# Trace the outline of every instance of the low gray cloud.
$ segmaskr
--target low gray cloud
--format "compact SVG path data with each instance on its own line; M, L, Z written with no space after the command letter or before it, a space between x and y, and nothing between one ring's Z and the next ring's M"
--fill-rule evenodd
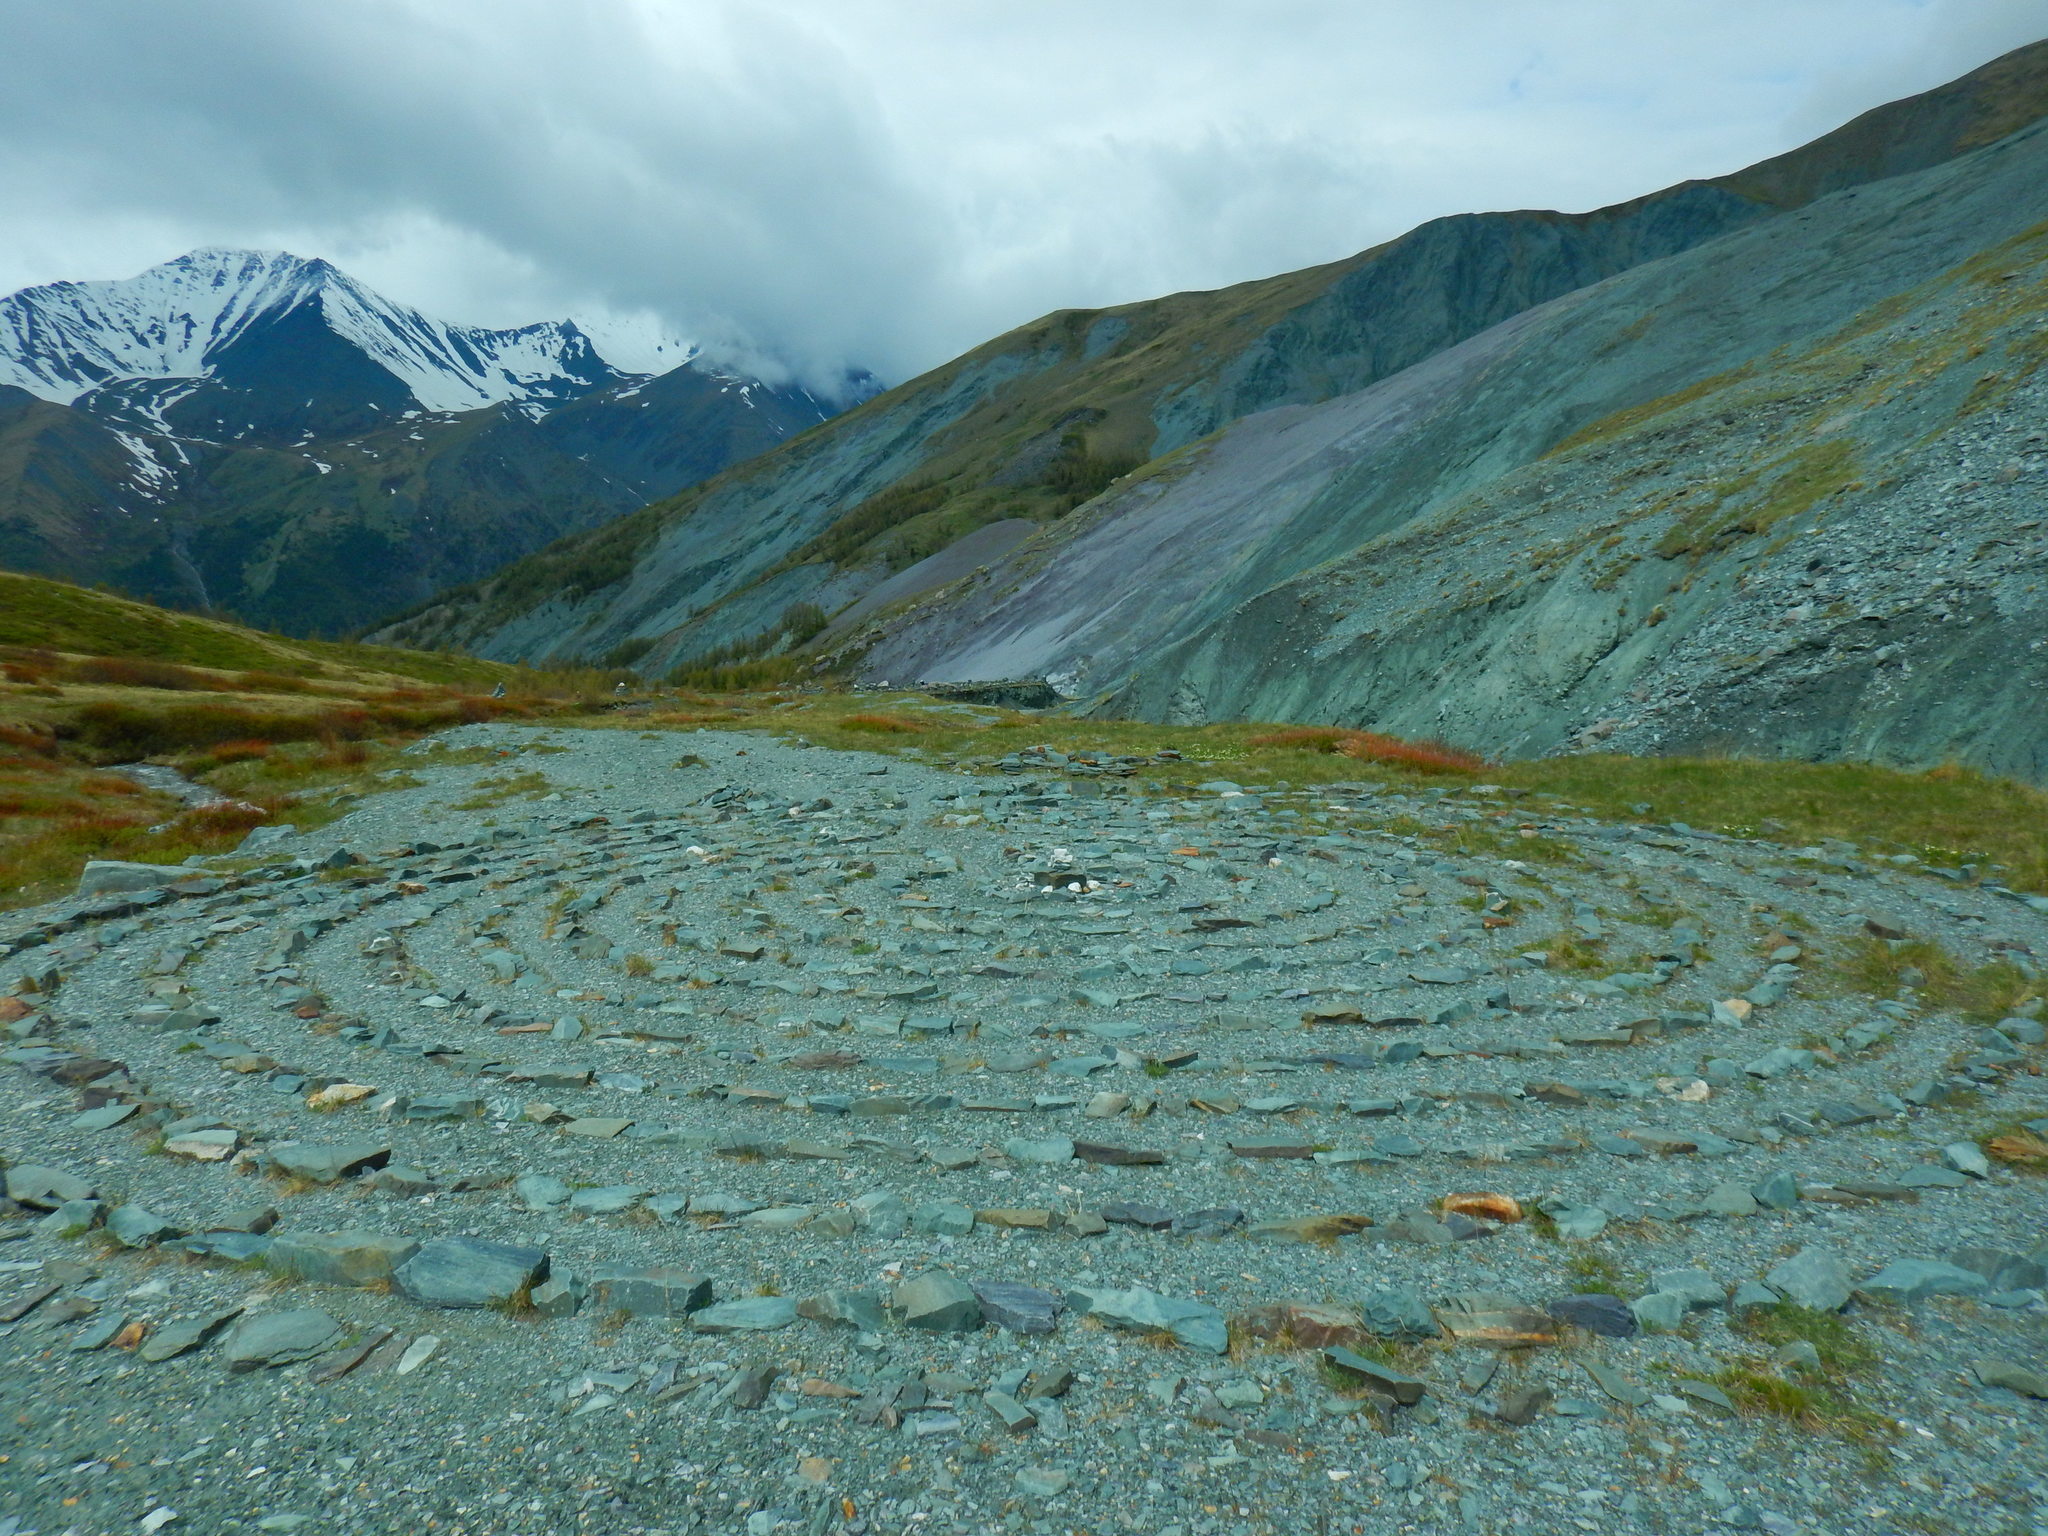
M1564 0L1318 0L1043 0L1005 7L930 0L591 0L363 0L309 6L264 0L92 0L78 5L6 0L0 67L0 205L9 211L0 290L59 277L120 276L194 245L266 245L327 256L393 296L459 321L505 323L576 311L647 315L729 353L771 359L815 379L857 363L899 380L1044 311L1223 285L1346 255L1438 214L1501 206L1589 207L1770 155L1884 99L1934 84L2048 30L2048 0Z

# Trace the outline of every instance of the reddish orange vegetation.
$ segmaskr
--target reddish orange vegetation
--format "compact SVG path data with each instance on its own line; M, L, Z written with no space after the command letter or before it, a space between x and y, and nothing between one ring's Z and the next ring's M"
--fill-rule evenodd
M224 741L211 747L207 754L214 764L221 765L267 758L273 749L269 741L258 738Z
M66 669L67 680L79 683L185 691L207 691L220 689L225 685L217 679L183 666L144 658L109 656L85 658L74 662Z
M1384 734L1337 727L1293 727L1248 738L1249 746L1290 748L1325 753L1427 773L1475 773L1487 767L1484 757L1433 739L1408 740Z

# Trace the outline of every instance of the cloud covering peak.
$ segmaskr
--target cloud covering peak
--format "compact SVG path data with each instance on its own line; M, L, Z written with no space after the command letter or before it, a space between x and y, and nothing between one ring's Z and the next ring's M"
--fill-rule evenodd
M754 370L830 382L854 364L899 380L1044 311L1223 285L1347 255L1439 214L1508 206L1592 207L1787 149L1880 101L1934 85L2048 30L2048 0L1734 0L1646 7L1636 0L1339 3L1335 0L1128 0L969 7L932 0L604 0L352 0L347 6L220 0L40 5L8 5L9 48L0 52L0 205L10 209L0 291L57 278L121 277L196 245L279 247L331 259L393 297L463 323L505 325L556 315L688 336Z

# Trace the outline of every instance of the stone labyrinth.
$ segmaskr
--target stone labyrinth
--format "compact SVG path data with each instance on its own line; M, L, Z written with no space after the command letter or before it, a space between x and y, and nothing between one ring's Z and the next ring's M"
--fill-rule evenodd
M127 868L94 873L104 892L0 919L7 970L0 1233L0 1532L864 1532L1929 1531L2039 1532L2048 1518L2045 1184L2023 1154L2048 1127L2039 1005L1966 1021L1911 987L1881 998L1844 987L1829 957L1913 940L2026 977L2048 956L2048 899L1838 844L1799 849L1661 825L1616 825L1490 788L1240 790L1194 762L1173 785L1040 751L943 768L751 735L470 727L420 749L416 783L364 799L339 823L160 885Z

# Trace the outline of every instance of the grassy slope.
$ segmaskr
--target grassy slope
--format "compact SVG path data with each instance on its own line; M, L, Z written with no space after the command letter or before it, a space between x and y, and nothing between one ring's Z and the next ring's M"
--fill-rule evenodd
M393 760L397 745L427 731L478 719L531 717L594 708L616 679L600 673L543 674L468 657L288 639L40 578L0 573L0 908L47 900L65 891L89 857L168 862L234 847L250 827L275 818L311 826L340 813L334 795L363 792ZM177 802L102 771L106 764L147 757L171 763L243 804L184 814ZM487 697L499 682L508 688L504 701Z

